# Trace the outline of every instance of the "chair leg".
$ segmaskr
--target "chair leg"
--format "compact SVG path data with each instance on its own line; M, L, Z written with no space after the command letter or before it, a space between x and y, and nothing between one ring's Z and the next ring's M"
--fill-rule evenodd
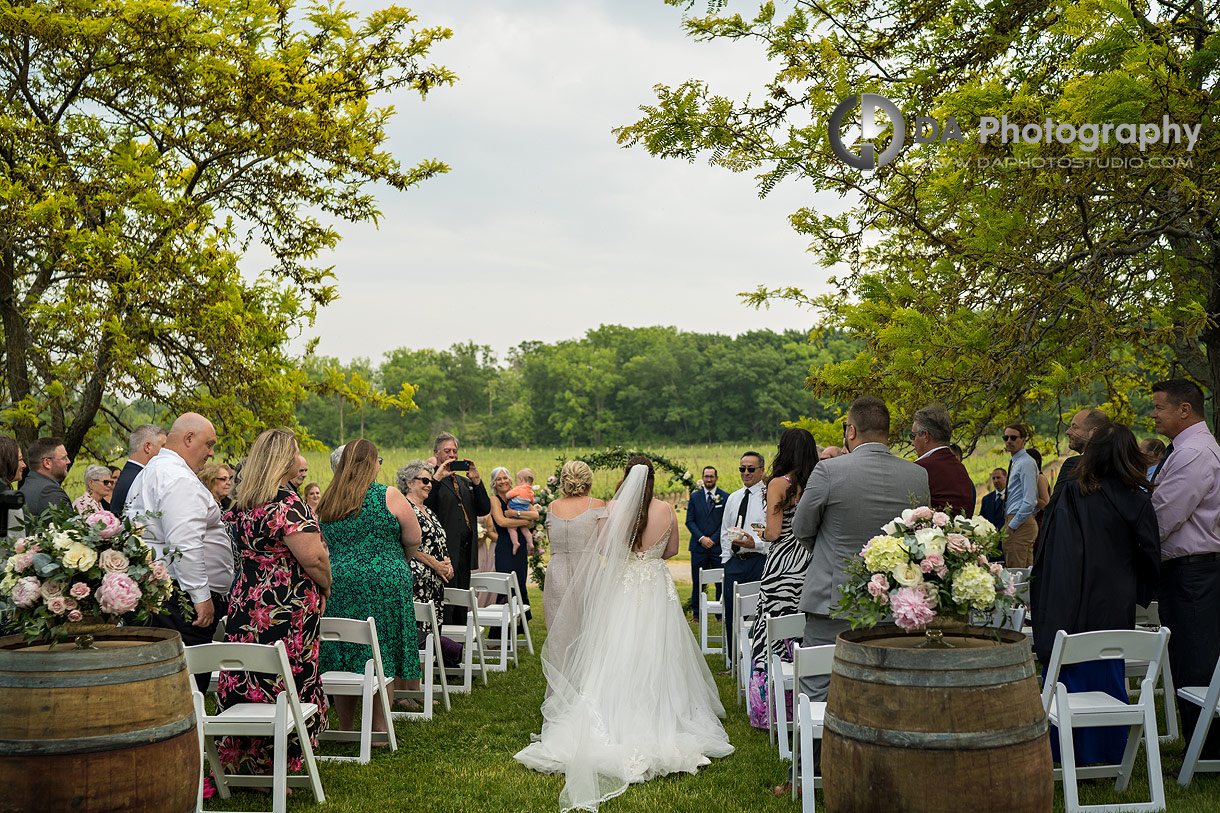
M203 723L205 712L202 694L195 690L192 694L196 717L197 735L200 757L200 766L199 783L197 797L197 813L204 813L204 788L207 764L206 751L204 745Z
M317 763L308 732L303 720L298 733L302 751L304 769L309 778L310 786L317 804L325 803L325 797L318 769ZM387 718L386 723L388 727L392 725L391 719ZM321 709L316 713L321 714Z
M1147 736L1155 736L1155 729L1149 734L1144 724L1134 724L1128 727L1127 741L1118 775L1115 782L1115 792L1124 792L1132 776L1134 763L1141 739ZM1151 752L1150 744L1147 751Z
M361 727L358 763L367 764L371 758L373 707L373 684L376 678L373 672L373 663L371 659L366 664L361 700ZM392 725L392 718L386 717L387 728ZM305 736L303 731L300 736Z
M287 721L288 713L286 692L282 692L277 696L273 746L273 772L272 809L273 813L286 813L287 777ZM302 740L307 739L306 732L302 731L297 733Z
M383 718L386 722L387 736L389 747L392 752L397 750L396 733L393 723L392 706L386 685L381 685L378 690L376 701L380 704Z
M1211 726L1215 714L1209 713L1204 708L1199 716L1184 756L1183 764L1178 776L1178 781L1181 786L1186 787L1190 785L1201 754L1201 750Z
M1176 740L1179 735L1176 704L1176 693L1173 681L1170 665L1166 659L1162 666L1161 676L1164 693L1164 711L1166 722L1166 734L1162 741L1167 743Z
M1165 808L1165 794L1160 755L1160 742L1157 736L1155 704L1150 702L1146 710L1146 720L1144 728L1146 738L1146 758L1151 798L1154 808L1160 810ZM1169 691L1167 682L1166 687L1167 696Z
M1062 785L1065 813L1079 813L1080 809L1074 751L1074 739L1071 724L1071 717L1067 689L1060 683L1055 686L1058 720L1053 722L1057 725L1060 744L1060 754L1062 773Z
M205 744L208 762L219 794L222 799L230 798L231 793L226 776L223 769L223 765L219 757L214 737L205 735Z

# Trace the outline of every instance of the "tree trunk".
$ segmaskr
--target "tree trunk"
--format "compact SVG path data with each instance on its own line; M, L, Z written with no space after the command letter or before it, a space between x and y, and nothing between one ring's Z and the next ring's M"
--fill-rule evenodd
M15 264L13 252L10 246L4 249L0 259L0 320L6 341L5 354L5 374L10 402L17 404L30 395L29 369L27 356L29 340L25 322L18 308L15 292ZM14 428L18 444L25 449L37 436L37 426L30 423L17 423Z

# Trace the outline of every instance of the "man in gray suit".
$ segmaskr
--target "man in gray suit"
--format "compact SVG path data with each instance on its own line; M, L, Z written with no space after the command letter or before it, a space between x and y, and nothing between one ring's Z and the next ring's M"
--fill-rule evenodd
M829 617L831 611L840 601L839 585L845 581L845 561L855 557L868 540L882 533L882 527L907 509L930 502L928 474L922 467L891 454L888 448L890 416L886 405L878 398L864 395L853 402L844 425L845 448L850 454L818 462L810 476L793 521L794 536L812 553L804 584L800 606L806 617L803 641L804 646L834 644L838 634L849 629L848 621ZM800 686L814 701L826 701L829 677L805 678Z

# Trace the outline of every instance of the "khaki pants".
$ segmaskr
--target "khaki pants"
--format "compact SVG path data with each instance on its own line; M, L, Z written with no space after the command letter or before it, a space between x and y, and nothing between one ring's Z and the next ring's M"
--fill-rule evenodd
M1032 515L1014 530L1009 526L1014 515L1006 515L1006 536L1003 543L1003 550L1005 558L1005 566L1009 568L1025 568L1032 567L1034 559L1034 548L1038 533L1038 525Z

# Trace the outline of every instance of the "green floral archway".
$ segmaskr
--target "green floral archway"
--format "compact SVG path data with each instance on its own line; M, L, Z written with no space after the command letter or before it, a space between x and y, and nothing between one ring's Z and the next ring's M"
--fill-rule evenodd
M594 472L602 470L624 469L628 460L636 456L645 456L651 460L656 471L666 473L669 477L670 486L676 486L689 492L695 488L696 482L688 468L682 463L650 450L617 446L582 455L578 458L589 465ZM537 487L536 498L541 507L540 521L535 532L535 552L529 558L531 576L541 589L545 589L545 571L542 557L549 546L549 540L546 536L545 524L547 505L559 496L558 490L559 476L568 458L561 456L558 460L553 474L544 486Z

